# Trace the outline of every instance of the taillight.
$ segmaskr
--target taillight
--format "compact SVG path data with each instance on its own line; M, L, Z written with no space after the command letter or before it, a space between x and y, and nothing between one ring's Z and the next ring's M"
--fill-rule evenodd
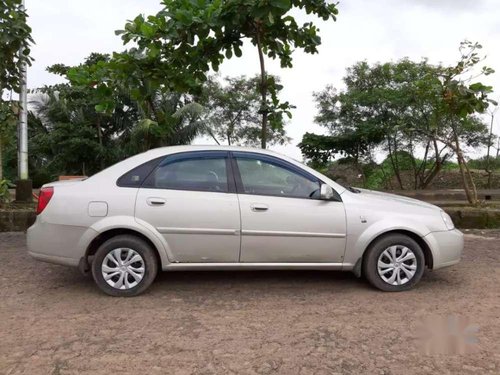
M54 193L54 188L52 187L45 187L40 190L40 191L36 213L37 215L43 212L43 211L46 207L50 201Z

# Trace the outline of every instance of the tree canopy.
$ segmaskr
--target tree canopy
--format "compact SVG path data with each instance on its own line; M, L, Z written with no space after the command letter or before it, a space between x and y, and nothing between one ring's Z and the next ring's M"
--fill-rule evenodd
M25 62L31 65L32 59L30 56L30 45L34 42L31 36L31 29L27 22L28 17L21 0L3 0L0 9L0 90L14 91L19 92L21 77L21 62Z
M126 157L156 147L191 143L199 135L213 136L223 143L229 137L231 144L256 145L260 142L258 78L247 78L243 76L235 78L226 77L222 82L220 77L212 77L203 84L199 93L193 94L165 91L145 78L134 82L139 86L125 86L122 80L115 81L112 69L113 57L109 55L93 53L75 68L60 63L47 67L48 71L66 78L67 82L37 89L31 96L29 126L30 167L35 186L64 174L90 175ZM7 149L6 161L9 176L15 175L15 149L13 145ZM270 143L283 143L288 141L283 127L276 131L268 130ZM138 70L134 73L138 78L142 72Z
M360 159L371 159L374 148L382 149L387 153L401 189L399 159L400 151L405 151L411 156L416 188L423 188L428 185L451 156L456 156L464 177L464 187L474 191L473 182L464 157L464 148L481 146L489 141L486 124L476 115L484 112L492 102L489 98L492 88L464 77L472 71L482 60L477 51L482 47L478 43L463 42L460 48L460 59L455 66L431 65L425 60L416 63L406 58L397 62L381 63L371 65L365 62L358 63L348 69L344 81L346 88L339 91L330 86L314 95L319 111L314 121L327 128L329 135L306 134L300 146L304 155L317 163L324 162L336 154L342 154L353 158L356 164ZM424 158L418 161L415 154L417 146L424 150ZM493 70L484 66L476 76L492 74ZM475 200L471 192L471 204Z
M4 150L6 144L12 142L15 133L16 113L18 108L10 101L4 101L3 95L5 91L11 91L19 92L21 83L23 62L30 65L33 60L30 56L30 45L34 43L31 34L31 29L27 22L28 17L21 0L3 0L0 6L0 180L3 178Z
M264 57L279 59L282 67L291 67L293 50L299 48L308 53L316 53L321 41L317 28L311 21L299 26L294 16L294 10L301 10L325 20L335 19L338 12L336 5L323 0L265 0L261 1L241 0L200 0L187 2L183 0L163 0L164 9L154 15L146 17L140 15L126 25L124 30L117 31L125 43L132 41L138 44L138 52L148 64L148 76L163 81L170 91L196 91L207 78L207 73L212 69L217 72L224 59L242 55L243 42L248 39L257 49L260 66L260 90L261 98L259 112L262 116L261 129L261 146L266 147L268 121L273 130L279 129L282 124L280 117L284 114L291 116L289 103L279 101L277 94L279 88L273 78L267 76Z
M261 142L261 124L259 116L260 96L258 88L260 80L259 76L249 79L244 76L237 77L225 77L221 84L219 77L211 77L203 86L203 93L199 99L204 108L205 115L201 118L205 124L207 134L213 138L218 144L241 145L258 147ZM284 124L268 129L267 138L268 144L283 144L289 141L284 128ZM280 116L276 121L284 121ZM272 77L278 82L278 77Z

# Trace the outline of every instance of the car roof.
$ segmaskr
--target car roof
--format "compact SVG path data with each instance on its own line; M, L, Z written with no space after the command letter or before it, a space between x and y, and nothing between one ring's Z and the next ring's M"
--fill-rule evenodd
M234 151L249 152L265 154L287 158L285 155L266 149L257 148L251 147L233 146L221 145L182 145L180 146L175 146L161 147L153 149L146 151L146 154L153 156L158 155L164 155L173 153L193 151Z

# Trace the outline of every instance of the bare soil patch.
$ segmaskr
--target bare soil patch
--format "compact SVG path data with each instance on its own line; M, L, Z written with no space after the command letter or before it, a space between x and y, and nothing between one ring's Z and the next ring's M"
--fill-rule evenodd
M418 286L412 291L394 294L379 292L347 272L185 272L161 274L147 294L136 298L122 299L108 297L99 292L91 279L80 275L77 270L36 262L26 254L24 233L2 233L0 237L0 374L108 374L112 373L183 374L453 374L500 374L500 247L497 232L483 231L467 237L463 261L454 267L426 273ZM478 327L478 351L472 354L426 355L419 349L419 322L429 315L448 316L465 316Z

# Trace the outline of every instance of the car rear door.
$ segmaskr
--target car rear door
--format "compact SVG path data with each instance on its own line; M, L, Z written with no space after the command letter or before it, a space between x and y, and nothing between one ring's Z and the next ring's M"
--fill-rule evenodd
M242 229L240 262L256 263L342 263L345 249L346 235L346 223L344 206L340 198L326 201L319 199L321 181L304 170L281 159L262 154L245 152L234 152L232 165L235 175L241 213Z
M138 220L143 220L155 227L166 238L174 262L238 262L240 247L240 213L234 183L230 172L231 168L227 152L217 151L195 151L170 155L165 158L147 178L138 192L136 200L135 215Z

